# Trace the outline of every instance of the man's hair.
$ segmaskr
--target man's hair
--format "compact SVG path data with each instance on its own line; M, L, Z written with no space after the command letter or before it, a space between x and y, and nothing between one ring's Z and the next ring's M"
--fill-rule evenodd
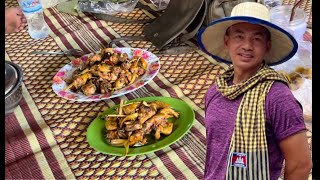
M265 27L260 25L264 30L266 34L267 39L268 41L271 40L271 34L269 30ZM229 32L231 27L235 25L234 23L233 25L229 26L226 31L225 34L225 35L229 36Z

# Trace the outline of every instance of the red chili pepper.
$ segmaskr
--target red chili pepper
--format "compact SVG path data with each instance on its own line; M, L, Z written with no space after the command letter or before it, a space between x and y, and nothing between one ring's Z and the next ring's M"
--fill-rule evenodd
M114 63L112 61L106 60L104 62L109 65L114 66Z

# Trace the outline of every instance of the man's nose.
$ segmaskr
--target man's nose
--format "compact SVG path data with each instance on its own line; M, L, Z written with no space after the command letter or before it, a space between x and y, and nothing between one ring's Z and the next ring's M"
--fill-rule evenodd
M252 50L254 46L253 41L252 39L246 38L243 43L243 46L242 47L246 50Z

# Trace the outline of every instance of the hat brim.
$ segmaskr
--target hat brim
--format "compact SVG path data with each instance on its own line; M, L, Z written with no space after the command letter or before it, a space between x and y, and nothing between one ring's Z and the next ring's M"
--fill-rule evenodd
M247 22L253 24L257 24L262 26L268 29L271 35L271 48L264 58L265 62L269 65L277 65L282 63L288 60L296 54L298 48L298 44L294 37L286 31L280 27L267 21L260 19L252 17L246 16L235 16L233 17L228 17L220 19L211 23L205 28L200 29L197 35L197 40L200 48L215 59L227 63L231 63L231 60L227 51L224 44L224 38L226 30L231 26L235 24L243 22Z

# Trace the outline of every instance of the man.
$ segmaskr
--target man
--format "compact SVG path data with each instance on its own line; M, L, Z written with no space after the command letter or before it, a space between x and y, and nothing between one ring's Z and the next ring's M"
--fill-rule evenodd
M285 171L284 178L302 180L307 179L312 166L311 157L306 135L302 109L288 87L286 79L268 66L288 61L297 52L297 43L293 37L281 28L269 22L269 10L261 4L252 2L239 3L232 11L231 17L223 18L211 23L208 27L201 29L198 35L199 46L212 57L223 62L232 63L229 69L217 78L214 85L210 87L205 97L207 148L205 171L205 179L211 180L216 179L254 179L261 180L268 179L277 180L280 176L282 165L285 160Z
M16 7L12 7L10 8L6 8L5 11L5 33L8 34L22 30L23 30L24 26L25 28L26 23L26 19L21 9L21 8Z

